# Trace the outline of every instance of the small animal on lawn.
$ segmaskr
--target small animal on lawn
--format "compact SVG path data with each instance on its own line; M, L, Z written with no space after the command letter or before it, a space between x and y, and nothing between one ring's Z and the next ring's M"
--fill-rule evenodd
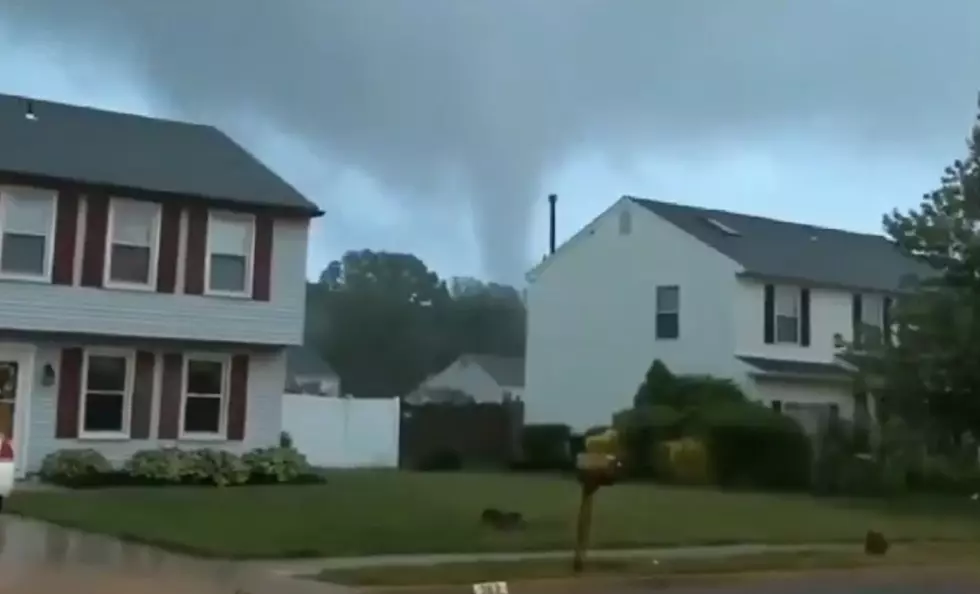
M881 556L886 554L890 544L882 533L871 530L869 530L866 535L865 544L865 554Z
M525 522L521 513L517 512L509 512L494 508L485 508L481 514L481 522L486 525L498 530L510 530L519 529L525 527Z

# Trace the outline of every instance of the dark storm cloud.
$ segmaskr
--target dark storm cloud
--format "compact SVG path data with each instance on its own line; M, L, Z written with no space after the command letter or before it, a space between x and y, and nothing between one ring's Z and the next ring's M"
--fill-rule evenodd
M980 77L980 1L904 2L873 0L0 0L0 14L18 40L57 45L67 60L110 60L130 65L150 95L195 118L235 125L258 117L299 138L327 159L363 170L400 196L419 201L423 211L462 194L472 201L485 263L493 276L510 277L524 266L530 201L541 198L541 175L579 149L634 155L654 147L781 135L798 127L820 127L873 151L926 152L965 130ZM458 192L446 192L446 179L463 184Z

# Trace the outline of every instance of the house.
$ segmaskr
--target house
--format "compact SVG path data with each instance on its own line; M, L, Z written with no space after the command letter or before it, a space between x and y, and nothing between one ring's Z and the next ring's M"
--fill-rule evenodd
M820 417L836 410L843 417L875 414L866 394L853 394L852 368L837 356L840 342L853 340L856 328L889 339L889 307L906 282L931 271L903 255L883 237L624 196L528 273L527 391L524 399L528 422L565 422L579 429L608 422L612 413L627 408L653 359L660 359L676 374L710 374L735 380L750 396L798 418L811 430Z
M417 404L431 402L459 402L469 400L477 402L498 402L522 399L524 391L524 359L519 357L511 357L477 354L464 354L445 369L429 377L405 399L408 403Z
M0 95L0 365L5 380L0 391L0 432L14 437L17 473L35 472L46 455L63 448L95 448L117 463L142 449L164 446L225 448L235 452L278 443L287 346L302 344L305 306L305 267L310 221L320 210L216 128Z
M341 395L339 377L333 369L319 354L316 350L308 346L296 346L287 349L287 366L286 391L290 393L299 393L317 395L329 397L337 397Z

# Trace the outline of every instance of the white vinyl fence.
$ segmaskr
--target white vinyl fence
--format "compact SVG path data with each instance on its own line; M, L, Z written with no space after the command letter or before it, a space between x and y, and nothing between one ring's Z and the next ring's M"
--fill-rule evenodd
M302 394L284 394L282 402L282 430L289 433L296 448L306 456L309 462L315 466L327 468L370 468L397 467L399 455L400 404L398 399L359 399L326 397Z

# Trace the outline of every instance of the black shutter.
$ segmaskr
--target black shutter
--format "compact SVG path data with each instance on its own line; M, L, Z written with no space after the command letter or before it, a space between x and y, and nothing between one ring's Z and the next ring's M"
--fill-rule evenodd
M801 346L810 346L811 325L810 320L810 293L808 289L802 287L800 294L800 342Z
M862 340L861 341L862 315L862 295L855 293L852 297L852 320L853 346L856 348L860 348Z
M884 297L883 302L883 335L884 343L887 345L891 344L892 338L892 329L891 310L893 305L893 301L891 297Z
M767 344L774 344L774 319L775 315L774 302L774 286L771 284L766 284L764 291L764 342Z

